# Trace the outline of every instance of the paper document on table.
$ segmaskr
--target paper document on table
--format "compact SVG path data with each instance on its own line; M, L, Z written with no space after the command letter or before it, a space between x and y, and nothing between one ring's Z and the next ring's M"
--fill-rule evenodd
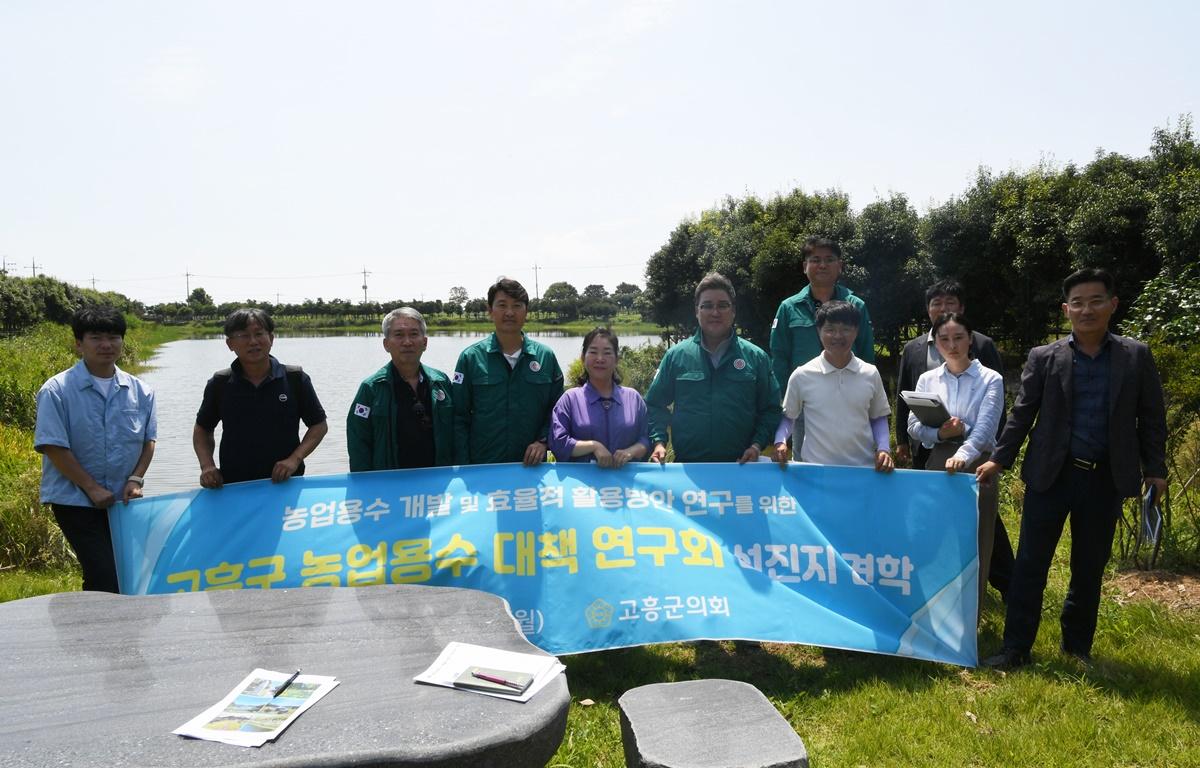
M414 677L415 682L467 690L474 693L523 702L527 701L565 669L555 656L508 651L466 643L450 642L433 663L425 671ZM514 679L510 682L525 683L524 675L533 679L523 691L499 692L502 685L497 685L493 690L484 685L465 687L460 684L473 668L511 673ZM488 678L508 679L485 671L488 676L480 681L488 683Z
M1143 498L1142 511L1142 538L1152 546L1157 544L1160 536L1163 519L1161 508L1156 502L1154 498L1155 489L1152 485L1146 492Z
M311 675L295 675L261 669L256 669L245 678L222 700L174 731L178 735L248 747L258 747L278 737L295 719L339 684L334 677Z

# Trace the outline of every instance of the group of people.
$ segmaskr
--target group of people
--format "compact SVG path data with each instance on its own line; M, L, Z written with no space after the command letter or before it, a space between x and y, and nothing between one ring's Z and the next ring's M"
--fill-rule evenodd
M451 376L421 363L428 341L425 319L412 307L392 310L382 320L383 346L391 359L361 383L345 418L350 471L511 462L592 461L609 469L644 460L689 462L793 461L894 469L889 420L892 410L875 359L870 318L865 303L839 282L843 257L836 241L813 237L802 248L807 286L781 303L772 326L769 354L735 332L737 291L728 279L713 272L695 287L696 333L667 350L645 396L619 383L620 340L609 329L597 328L584 338L577 386L564 391L564 376L553 351L523 333L530 296L516 280L502 278L488 289L487 304L495 332L464 349ZM1108 272L1085 268L1063 281L1063 309L1072 329L1069 337L1032 350L1007 420L1001 358L994 344L968 321L962 285L945 279L926 291L930 329L904 346L896 389L937 394L950 417L938 426L926 426L897 398L895 425L896 457L917 469L974 473L979 482L979 553L981 598L989 579L1008 604L1003 649L985 664L1012 668L1029 662L1050 561L1068 515L1072 526L1071 583L1062 613L1063 651L1089 658L1103 573L1123 498L1138 494L1141 483L1165 493L1165 415L1159 378L1147 346L1108 331L1117 300ZM117 590L105 508L140 496L156 437L153 392L117 366L126 327L122 316L111 308L81 308L72 322L80 363L47 381L39 393L35 448L44 454L42 494L83 566L85 589ZM327 433L326 416L308 375L273 358L274 323L262 309L237 309L223 329L235 362L208 380L192 434L203 488L265 477L279 483L304 472L304 461ZM1012 465L1027 437L1024 512L1016 557L997 511L996 474ZM213 431L224 425L218 456Z

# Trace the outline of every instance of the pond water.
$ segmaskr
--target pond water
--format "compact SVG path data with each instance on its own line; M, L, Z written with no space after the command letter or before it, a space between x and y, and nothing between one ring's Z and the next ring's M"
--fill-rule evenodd
M234 358L222 337L175 341L162 346L150 361L152 368L140 376L155 391L158 417L158 438L154 460L147 475L145 491L148 496L197 488L200 468L191 445L192 431L206 382L215 371L228 367ZM306 460L306 474L334 474L348 471L345 434L345 417L360 381L388 361L380 333L355 335L277 336L271 353L284 364L300 365L311 378L328 418L329 432L317 450ZM462 349L487 335L478 333L431 334L423 363L451 374ZM579 355L583 337L533 333L529 335L552 348L564 372ZM658 336L622 336L621 347L635 347L659 341ZM221 429L218 425L217 436L219 442Z

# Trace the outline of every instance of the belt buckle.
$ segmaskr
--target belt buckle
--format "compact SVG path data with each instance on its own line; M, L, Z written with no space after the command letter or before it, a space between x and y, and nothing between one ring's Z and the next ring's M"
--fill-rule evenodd
M1090 461L1078 458L1072 458L1073 467L1087 471L1092 471L1096 469L1099 463L1095 461Z

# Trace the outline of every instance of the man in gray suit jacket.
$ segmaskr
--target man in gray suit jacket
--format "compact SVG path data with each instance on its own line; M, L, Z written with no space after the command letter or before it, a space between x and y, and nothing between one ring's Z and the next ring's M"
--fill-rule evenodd
M1110 333L1107 326L1117 304L1111 275L1101 269L1084 269L1071 274L1063 283L1064 310L1073 330L1067 338L1032 349L1022 375L1020 391L992 459L977 469L979 483L991 483L1003 468L1011 467L1026 436L1030 436L1021 474L1026 486L1018 550L1008 600L1002 652L984 661L985 667L1014 668L1028 664L1039 622L1048 570L1067 516L1071 522L1071 579L1060 617L1063 652L1089 662L1103 577L1123 499L1139 495L1143 482L1160 499L1167 487L1165 458L1166 422L1161 382L1149 348L1143 343Z

